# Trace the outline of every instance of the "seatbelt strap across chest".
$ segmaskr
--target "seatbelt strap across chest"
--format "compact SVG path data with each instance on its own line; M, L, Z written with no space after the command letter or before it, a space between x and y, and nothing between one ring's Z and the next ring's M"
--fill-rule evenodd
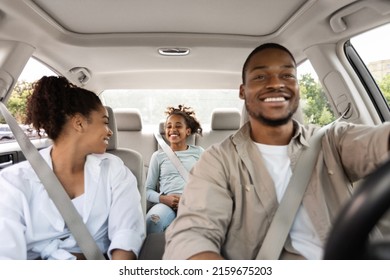
M187 169L186 169L180 160L174 152L165 141L161 135L162 134L160 134L156 132L155 135L155 137L161 147L165 153L166 153L170 160L174 165L184 180L186 183L189 175L189 173Z
M315 161L319 153L321 146L321 140L327 130L333 123L333 122L319 129L309 140L309 147L303 150L296 164L294 172L291 177L284 195L274 216L262 245L256 257L259 260L275 260L279 259L281 253L301 202L315 165Z

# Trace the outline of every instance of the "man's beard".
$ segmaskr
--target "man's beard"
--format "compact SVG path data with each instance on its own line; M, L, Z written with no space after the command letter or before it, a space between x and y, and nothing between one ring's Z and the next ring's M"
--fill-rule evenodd
M290 111L288 115L286 117L278 119L270 119L265 117L260 113L256 115L248 109L248 106L245 101L245 104L248 115L262 123L268 126L276 127L287 124L292 118L297 109L296 107L293 111Z

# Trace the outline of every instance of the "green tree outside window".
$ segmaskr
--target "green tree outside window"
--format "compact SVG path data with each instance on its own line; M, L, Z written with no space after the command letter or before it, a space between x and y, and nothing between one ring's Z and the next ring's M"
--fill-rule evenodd
M305 123L316 124L322 126L327 124L336 119L327 100L321 84L314 79L310 74L305 74L301 76L299 81L301 97L302 101L302 107L304 118Z

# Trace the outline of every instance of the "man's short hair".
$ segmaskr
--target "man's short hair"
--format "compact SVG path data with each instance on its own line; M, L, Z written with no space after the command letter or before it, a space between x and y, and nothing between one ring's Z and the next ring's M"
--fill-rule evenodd
M294 57L290 51L285 47L279 44L275 43L265 43L255 48L248 56L243 66L242 73L242 83L245 84L245 81L246 77L245 73L247 69L249 62L254 55L263 50L268 49L278 49L284 51L290 55L294 63L295 66L296 64L296 62Z

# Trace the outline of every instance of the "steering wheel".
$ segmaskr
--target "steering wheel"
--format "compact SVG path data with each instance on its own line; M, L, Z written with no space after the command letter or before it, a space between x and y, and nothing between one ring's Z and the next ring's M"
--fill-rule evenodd
M329 260L340 260L344 259L348 260L359 259L390 259L390 240L383 240L379 242L368 242L369 234L380 219L390 207L390 160L389 160L368 176L352 196L351 200L343 207L331 231L325 248L324 259Z

